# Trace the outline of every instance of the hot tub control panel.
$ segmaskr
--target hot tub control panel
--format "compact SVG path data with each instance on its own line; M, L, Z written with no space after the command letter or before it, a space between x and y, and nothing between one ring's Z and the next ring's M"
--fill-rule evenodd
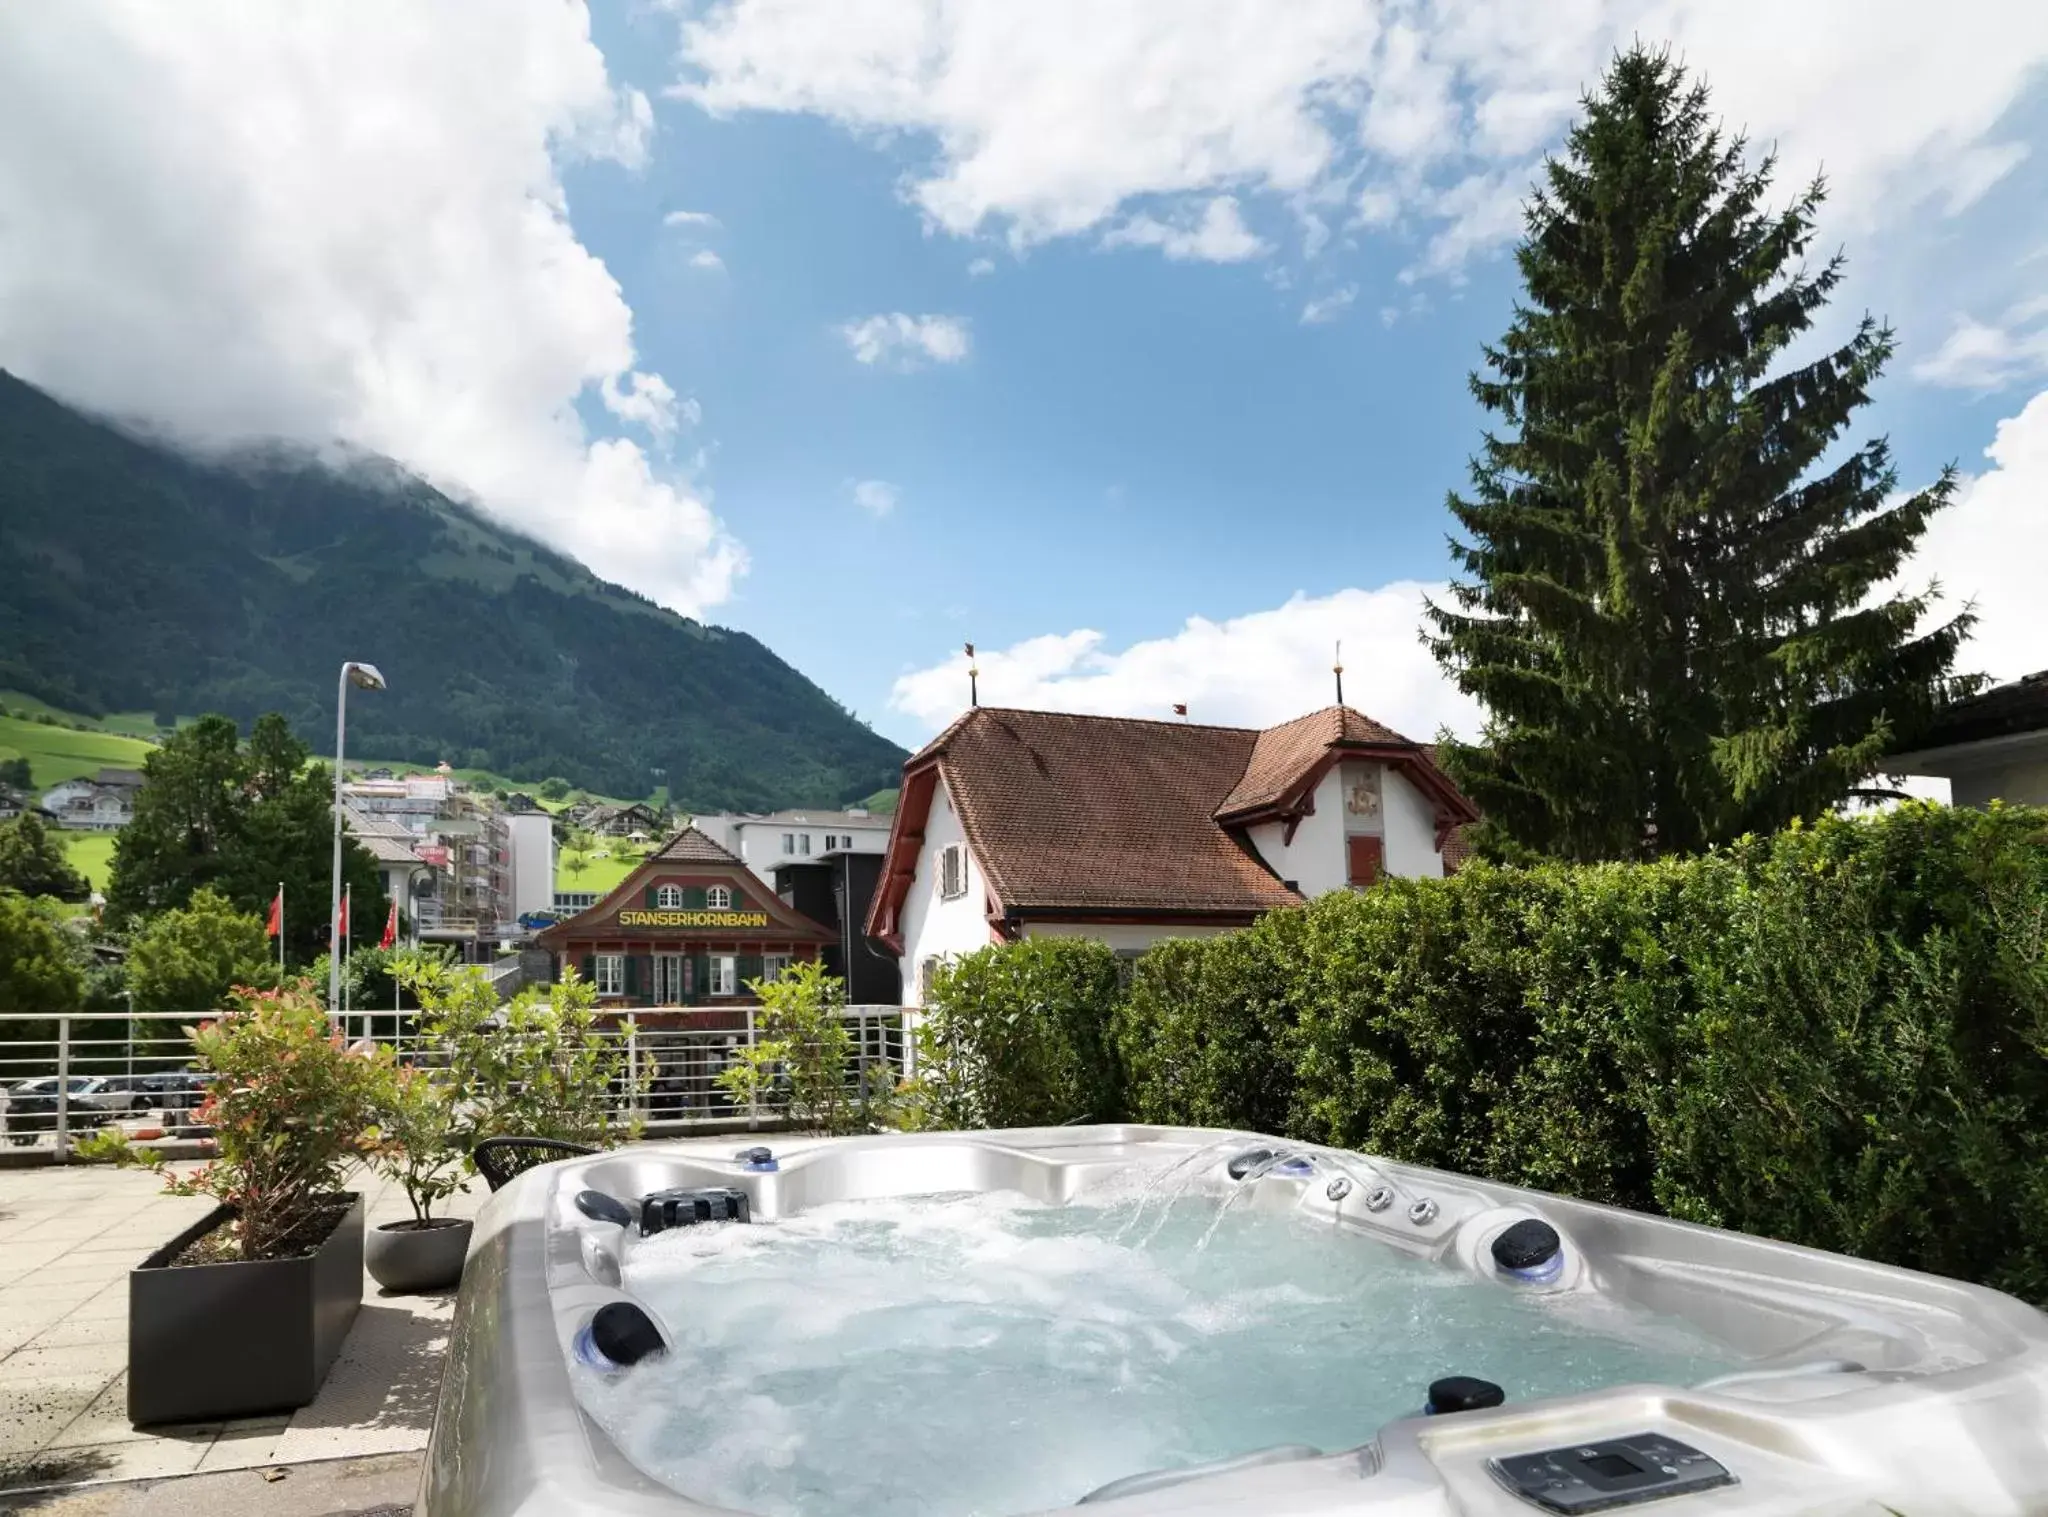
M1554 1513L1572 1514L1600 1512L1736 1484L1736 1478L1711 1456L1662 1434L1642 1433L1592 1443L1488 1460L1488 1469L1495 1479L1522 1498Z

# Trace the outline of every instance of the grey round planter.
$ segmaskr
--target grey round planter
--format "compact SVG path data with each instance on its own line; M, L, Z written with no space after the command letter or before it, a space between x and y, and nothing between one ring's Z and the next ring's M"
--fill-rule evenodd
M410 1220L380 1225L364 1234L364 1261L370 1275L384 1290L403 1294L451 1288L460 1281L473 1226L468 1219L435 1218L423 1228Z

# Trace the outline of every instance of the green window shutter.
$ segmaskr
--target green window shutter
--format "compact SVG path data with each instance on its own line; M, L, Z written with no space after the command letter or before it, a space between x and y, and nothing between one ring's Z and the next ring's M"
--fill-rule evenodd
M685 887L683 891L683 907L687 910L703 910L706 905L706 888L701 887Z
M691 956L691 1000L693 1004L701 1003L708 995L710 970L708 953L700 952Z
M749 899L745 893L735 887L731 892L731 906L734 911L748 910Z
M625 957L623 968L624 972L623 987L624 993L630 997L636 995L639 989L639 977L640 957L630 954Z
M646 908L651 910L657 908L657 886L650 884L644 890L644 903Z
M736 990L743 994L747 993L746 988L748 982L761 978L763 971L763 956L756 954L751 955L738 955L736 965Z
M579 973L580 977L586 984L593 983L595 978L595 955L587 954L582 957Z

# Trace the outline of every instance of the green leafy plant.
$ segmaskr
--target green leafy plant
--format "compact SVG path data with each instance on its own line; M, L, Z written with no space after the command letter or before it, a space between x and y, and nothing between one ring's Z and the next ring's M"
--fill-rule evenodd
M278 975L273 952L260 917L237 911L227 899L209 887L201 887L183 907L163 911L143 923L133 935L128 961L129 982L139 1010L202 1013L217 1007L233 987L274 985Z
M280 990L238 992L229 1011L187 1032L198 1062L214 1079L195 1120L213 1130L216 1157L195 1171L180 1174L151 1150L132 1147L117 1129L104 1130L79 1149L83 1156L143 1165L164 1177L168 1194L210 1196L231 1210L233 1250L245 1261L289 1257L316 1245L326 1236L345 1177L366 1139L383 1073L375 1060L348 1051L307 981Z
M790 966L779 979L747 982L762 1002L756 1014L756 1042L737 1051L735 1060L716 1079L737 1106L779 1106L798 1129L835 1134L867 1129L894 1088L893 1077L884 1091L849 1085L854 1045L840 1012L844 1004L844 981L827 974L817 961L801 961Z
M371 1169L403 1189L413 1210L415 1227L425 1227L432 1221L432 1207L462 1189L466 1149L461 1144L456 1105L448 1083L432 1070L396 1062L387 1056L380 1063L380 1079L373 1098L364 1156Z
M495 1136L547 1137L602 1147L637 1133L640 1122L628 1113L637 1097L624 1038L608 1034L597 1013L594 987L571 971L552 987L528 986L503 1005L482 969L417 959L400 969L401 981L420 1003L419 1025L431 1057L442 1066L442 1077L456 1109L458 1140L465 1154L484 1138Z
M1078 939L1029 939L978 951L937 970L926 995L917 1032L920 1070L908 1093L911 1124L919 1127L1012 1126L1112 1119L1122 1102L1122 1072L1110 1026L1122 994L1118 958L1104 944Z

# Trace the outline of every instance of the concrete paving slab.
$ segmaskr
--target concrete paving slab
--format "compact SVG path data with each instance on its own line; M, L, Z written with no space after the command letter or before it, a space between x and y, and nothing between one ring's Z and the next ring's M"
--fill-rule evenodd
M286 1467L282 1479L266 1480L256 1468L109 1484L15 1496L0 1494L0 1517L168 1517L237 1517L254 1512L266 1517L410 1517L419 1485L421 1456L415 1453L339 1460Z
M204 1509L205 1517L248 1511L279 1517L295 1512L352 1512L384 1502L409 1510L432 1420L453 1312L453 1296L387 1297L366 1277L363 1309L319 1397L293 1416L138 1431L126 1422L128 1271L212 1208L204 1198L163 1197L158 1180L145 1174L81 1165L0 1174L0 1494L30 1486L109 1481L60 1496L0 1495L0 1515L36 1499L38 1511L166 1514L165 1500L186 1500L204 1481L232 1481ZM262 1482L250 1470L326 1471L295 1489L362 1492L360 1505L278 1505L288 1482ZM410 1215L402 1192L361 1177L370 1226ZM480 1183L447 1208L453 1215L472 1215L484 1198ZM358 1467L377 1477L350 1484Z

